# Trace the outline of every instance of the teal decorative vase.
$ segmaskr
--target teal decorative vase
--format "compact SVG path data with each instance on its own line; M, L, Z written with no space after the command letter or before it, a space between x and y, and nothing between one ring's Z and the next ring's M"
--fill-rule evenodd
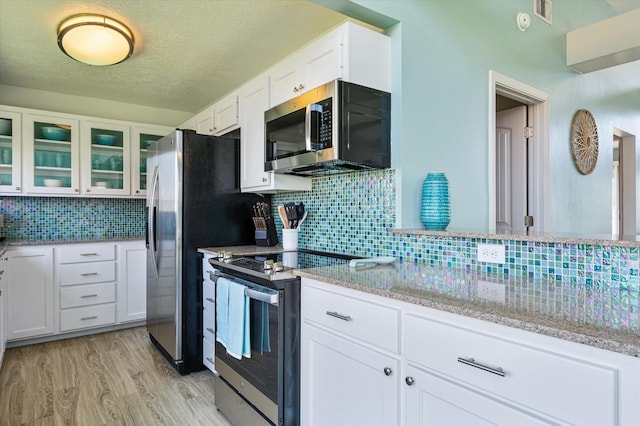
M444 230L450 222L450 204L449 183L444 173L429 173L423 183L422 196L421 220L426 229L433 230Z

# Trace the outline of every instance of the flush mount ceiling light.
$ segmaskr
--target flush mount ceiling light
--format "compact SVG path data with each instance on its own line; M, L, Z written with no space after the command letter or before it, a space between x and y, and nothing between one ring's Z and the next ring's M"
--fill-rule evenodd
M124 61L132 55L134 47L133 35L127 26L116 20L103 15L93 14L79 14L68 17L59 25L57 40L59 48L68 56L80 62L96 66L102 66L116 64Z

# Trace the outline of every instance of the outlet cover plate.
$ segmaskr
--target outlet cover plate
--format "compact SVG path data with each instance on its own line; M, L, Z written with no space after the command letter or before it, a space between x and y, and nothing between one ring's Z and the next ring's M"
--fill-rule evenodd
M480 262L488 262L492 263L505 264L505 246L497 244L478 244L477 249L477 260Z
M490 282L479 280L477 284L478 299L479 298L486 301L499 303L504 305L506 302L506 288L504 284Z

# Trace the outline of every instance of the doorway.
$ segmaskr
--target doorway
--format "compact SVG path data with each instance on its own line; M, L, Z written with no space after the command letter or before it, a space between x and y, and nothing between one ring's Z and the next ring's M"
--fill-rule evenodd
M612 233L614 236L633 235L637 234L636 227L636 159L635 136L618 129L614 129L613 134L612 190Z
M528 171L530 167L528 163L529 158L528 151L527 123L528 109L525 104L497 95L496 102L496 233L506 233L527 234L528 228L525 218L529 215L528 209L530 192Z
M489 232L540 234L547 232L549 217L548 127L549 119L549 95L537 89L493 71L489 71L489 147L488 151L489 175ZM513 113L520 116L520 121L526 123L521 130L511 130L511 143L516 135L525 139L517 149L516 160L509 160L511 175L507 186L505 176L500 176L499 167L506 167L506 153L498 145L504 145L504 140L507 136L498 123L503 123L502 110L515 109ZM507 197L517 210L511 210L510 226L504 223L506 207L499 213L498 205L506 206ZM509 126L522 126L519 124L509 124ZM512 148L510 157L514 157Z

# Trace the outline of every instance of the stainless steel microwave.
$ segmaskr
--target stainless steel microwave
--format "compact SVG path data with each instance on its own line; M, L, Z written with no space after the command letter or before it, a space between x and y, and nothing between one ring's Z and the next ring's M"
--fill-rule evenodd
M338 80L335 80L270 109L265 112L265 171L309 176L342 173L361 169L390 167L390 93Z

